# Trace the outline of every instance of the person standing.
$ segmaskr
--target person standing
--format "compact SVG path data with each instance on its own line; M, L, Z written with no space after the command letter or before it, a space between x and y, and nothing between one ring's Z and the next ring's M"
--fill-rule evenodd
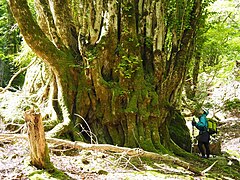
M198 116L199 121L197 123L193 118L192 125L195 126L199 131L199 135L197 136L198 142L198 147L200 152L202 156L200 157L205 158L209 158L210 154L210 146L209 148L210 142L209 144L210 139L210 135L208 131L208 126L207 117L206 117L209 113L209 111L205 109L203 109L197 114ZM205 148L205 150L204 151L203 144Z

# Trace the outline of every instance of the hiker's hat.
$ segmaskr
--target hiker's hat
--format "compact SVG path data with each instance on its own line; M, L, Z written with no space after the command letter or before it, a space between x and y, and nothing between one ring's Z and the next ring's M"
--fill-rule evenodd
M207 116L209 114L209 110L203 107L202 109Z

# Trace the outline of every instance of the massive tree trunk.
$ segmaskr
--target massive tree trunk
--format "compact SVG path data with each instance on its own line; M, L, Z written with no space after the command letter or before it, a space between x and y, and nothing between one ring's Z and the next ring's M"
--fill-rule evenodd
M86 0L59 1L53 0L35 0L38 17L36 24L32 16L25 0L9 0L11 8L25 40L32 49L50 68L53 73L58 95L58 102L63 121L50 131L49 136L56 136L63 133L78 130L91 130L96 136L100 143L105 142L121 146L138 147L153 151L162 151L166 148L172 147L172 142L168 131L169 113L177 106L188 67L191 57L191 48L201 13L202 4L201 0L188 1L142 0L121 0L117 1L103 0L90 1ZM88 139L88 133L83 131L83 136ZM76 114L81 116L87 121L85 122L80 118Z

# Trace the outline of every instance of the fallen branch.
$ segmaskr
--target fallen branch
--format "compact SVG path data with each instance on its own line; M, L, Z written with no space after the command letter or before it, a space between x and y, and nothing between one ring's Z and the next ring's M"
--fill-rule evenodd
M211 169L217 162L216 160L213 164L201 172L202 176L203 175L210 170L211 170Z
M166 154L160 154L152 152L145 151L141 149L137 148L133 148L121 147L116 146L107 144L89 144L82 142L76 141L74 142L66 140L54 138L50 138L46 137L46 142L59 145L63 145L77 149L84 150L89 150L108 151L118 153L126 152L126 155L133 156L149 158L154 159L159 161L170 162L177 165L182 167L196 174L197 175L201 175L201 172L195 168L190 164L170 155ZM0 140L8 138L9 139L14 139L19 138L26 139L27 141L28 138L26 134L0 134Z

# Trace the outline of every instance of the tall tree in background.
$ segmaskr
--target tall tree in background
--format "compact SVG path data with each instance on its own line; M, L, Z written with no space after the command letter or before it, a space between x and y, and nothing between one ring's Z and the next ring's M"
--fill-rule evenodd
M0 86L1 86L5 87L7 84L13 73L16 68L17 67L10 66L11 63L14 55L18 52L20 48L21 40L19 34L19 30L16 25L15 23L16 23L12 15L7 2L5 1L7 0L0 0Z
M233 71L234 67L238 61L240 52L239 44L240 38L239 24L240 20L240 5L238 1L216 0L208 9L208 16L206 20L203 28L198 29L198 36L196 39L196 45L195 50L193 54L194 64L189 70L187 83L185 85L186 93L188 98L194 101L195 105L196 103L202 104L206 99L211 91L216 79L221 77L222 78L226 77L231 78L230 76L234 75ZM208 82L204 82L198 78L202 72L209 75ZM223 80L225 81L223 84L229 83L229 81ZM218 105L212 105L215 107Z
M49 87L52 101L57 98L57 103L52 104L62 122L57 125L49 132L48 136L57 136L64 133L69 133L73 135L79 123L84 124L75 114L83 116L91 130L98 138L99 142L117 144L121 146L138 147L153 151L162 150L166 147L171 148L175 146L169 135L168 128L170 114L178 102L191 58L197 28L204 8L209 2L198 0L170 0L159 0L155 1L149 0L120 0L116 1L104 0L65 0L61 1L53 0L35 0L36 10L38 16L36 22L32 16L26 0L9 0L12 11L17 21L22 34L25 40L34 52L46 63L53 73L54 77L52 85Z

